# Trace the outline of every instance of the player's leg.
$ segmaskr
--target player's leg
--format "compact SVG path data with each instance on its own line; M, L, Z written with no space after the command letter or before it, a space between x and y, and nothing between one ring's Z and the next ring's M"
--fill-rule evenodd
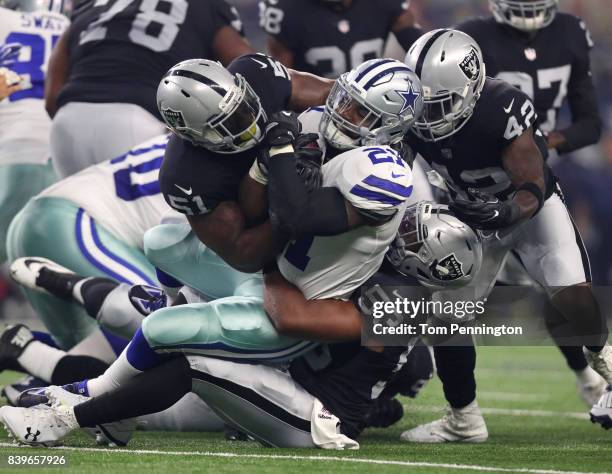
M206 303L194 303L160 309L146 318L126 349L102 376L85 382L84 388L90 396L96 396L115 389L132 377L165 361L170 353L184 353L199 354L236 360L279 362L290 360L312 349L317 344L307 341L297 341L278 334L264 311L261 299L253 297L229 297Z
M0 264L6 261L6 248L7 234L10 223L20 210L25 206L29 199L37 194L41 191L55 182L57 178L50 162L46 164L12 164L0 165Z
M50 136L50 146L53 163L58 175L63 178L73 174L87 167L121 155L140 143L164 133L165 128L159 120L141 107L131 104L113 104L72 102L60 108L53 121ZM79 134L73 131L80 130Z
M612 383L612 348L607 344L608 334L607 322L600 309L591 287L590 267L585 247L565 205L559 195L554 194L545 204L539 214L519 228L520 236L517 240L516 250L529 274L548 291L553 306L569 323L573 331L573 345L585 346L587 359L592 368L600 374L608 383Z
M187 224L162 224L151 229L144 235L144 246L147 257L155 266L178 281L195 289L210 299L216 299L231 296L263 296L263 281L261 273L250 274L237 271L228 265L211 250L205 247L195 235Z
M47 258L79 274L103 277L131 284L155 284L155 271L140 250L131 247L116 238L93 220L88 214L69 201L55 198L41 198L33 200L20 212L11 225L9 232L7 249L11 260L21 257L36 256ZM62 348L67 349L73 346L98 327L96 322L89 317L81 306L69 301L63 301L49 294L29 289L24 289L26 296L45 324Z

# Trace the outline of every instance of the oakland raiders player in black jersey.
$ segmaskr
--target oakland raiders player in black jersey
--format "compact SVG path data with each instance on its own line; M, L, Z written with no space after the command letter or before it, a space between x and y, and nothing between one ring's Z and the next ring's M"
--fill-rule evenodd
M420 31L414 27L414 19L407 0L386 0L374 2L366 0L260 0L260 24L268 34L268 48L271 54L287 66L322 76L335 78L368 60L382 57L388 34L392 31L403 48L407 50L420 35Z
M214 63L197 60L184 62L171 69L160 83L158 93L158 106L167 124L176 133L169 141L160 175L160 187L169 206L186 215L193 230L200 240L234 268L244 271L257 271L275 254L272 248L271 227L268 221L248 227L262 217L266 209L257 209L247 215L248 223L243 212L254 200L246 200L239 206L242 182L255 162L267 117L282 110L301 110L324 102L334 82L288 69L278 61L263 54L241 56L229 65L227 70ZM251 180L245 180L244 194L249 184L259 185ZM208 94L202 94L202 83L208 88ZM265 194L264 187L258 191Z
M535 126L537 117L533 103L527 95L501 80L487 78L480 48L470 35L454 30L441 29L428 33L418 40L408 53L406 61L420 77L424 89L425 113L405 140L446 180L454 200L450 207L459 218L475 227L489 231L484 242L484 261L482 269L472 284L470 299L487 297L506 254L510 249L517 253L530 276L546 290L553 305L568 320L579 344L586 346L585 354L591 367L610 383L612 379L612 350L607 343L608 330L591 290L588 260L583 244L556 187L550 170L545 163L546 145L543 136ZM440 420L418 427L403 434L403 440L427 442L464 441L480 442L487 438L486 428L475 400L475 384L470 382L470 397L459 386L469 381L455 380L445 364L453 364L453 354L437 348L436 358L446 395L451 405L450 415ZM441 298L458 296L440 293Z
M89 165L118 156L139 143L163 132L163 124L159 119L155 101L155 91L162 76L171 66L182 60L197 57L218 59L226 63L243 54L255 52L242 37L242 26L236 10L224 0L201 1L197 0L145 0L137 2L121 0L86 0L79 2L73 13L71 25L58 42L50 62L45 94L47 111L54 119L51 135L52 158L58 172L62 177L73 173Z
M546 0L535 3L527 0L490 0L490 6L493 13L491 17L470 19L460 24L455 28L470 35L481 45L488 75L499 78L519 88L532 99L539 119L539 127L546 136L548 147L562 153L568 153L597 142L601 134L602 124L598 111L595 90L591 74L589 53L593 42L584 22L572 15L558 11L558 0ZM581 397L590 407L597 400L606 383L590 369L580 347L562 345L563 319L549 304L545 313L546 324L554 338L559 341L560 349L577 378L577 386ZM510 256L498 282L511 285L524 279L521 264L514 257ZM557 122L559 110L567 98L570 107L572 122L566 129L559 129Z
M539 128L547 137L549 147L565 153L596 143L601 135L602 123L598 112L596 95L591 73L589 55L593 42L584 22L571 14L558 12L558 0L547 0L535 3L527 0L490 0L493 17L472 19L461 23L455 28L470 35L481 45L488 76L500 78L519 88L532 99L539 119ZM557 126L557 116L566 98L569 102L572 119L571 126L561 130Z

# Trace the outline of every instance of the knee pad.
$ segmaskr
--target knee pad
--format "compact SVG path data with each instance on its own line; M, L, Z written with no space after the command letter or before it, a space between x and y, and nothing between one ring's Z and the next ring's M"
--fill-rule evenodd
M164 224L153 227L146 232L143 238L144 249L146 257L157 267L166 270L168 264L178 263L184 260L189 250L192 246L192 241L195 237L192 233L189 224Z
M145 319L142 324L142 332L147 341L152 348L182 346L192 343L206 344L210 340L215 340L219 332L217 319L210 311L206 304L194 304L177 306L160 309Z

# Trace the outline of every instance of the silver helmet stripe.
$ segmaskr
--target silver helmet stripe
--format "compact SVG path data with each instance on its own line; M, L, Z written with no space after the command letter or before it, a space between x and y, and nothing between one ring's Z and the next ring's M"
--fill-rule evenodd
M425 60L429 51L437 39L445 33L451 30L446 29L441 29L430 38L424 46L420 53L416 66L415 71L416 75L420 78Z

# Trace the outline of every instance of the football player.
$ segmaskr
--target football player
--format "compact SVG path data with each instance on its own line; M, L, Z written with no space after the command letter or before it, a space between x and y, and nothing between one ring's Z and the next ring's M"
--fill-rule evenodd
M94 164L118 156L140 143L164 132L155 103L155 91L161 77L174 64L182 60L195 57L218 59L226 64L240 55L253 52L242 36L242 25L236 9L223 0L184 0L128 2L122 0L78 1L72 17L72 25L61 37L51 59L45 93L47 111L53 118L51 133L51 152L55 168L61 178Z
M571 14L559 12L559 0L547 0L536 2L525 0L490 0L490 6L493 13L492 17L471 19L461 23L455 28L472 36L483 49L483 55L489 76L499 78L519 88L532 99L539 121L539 128L545 135L549 149L554 149L559 153L568 153L597 142L601 136L602 123L598 111L596 94L591 74L589 53L594 44L584 22ZM607 384L589 367L580 347L560 345L560 349L565 356L569 366L575 372L580 395L590 408L595 402ZM556 124L560 109L567 99L573 120L568 127L561 129ZM554 307L546 311L546 321L553 336L558 333L556 320L564 321L562 316L555 314ZM516 266L519 272L522 267L517 262Z
M0 264L6 260L6 234L11 220L30 198L54 182L56 177L49 159L49 132L51 124L43 106L43 90L49 57L59 37L69 24L67 17L62 14L64 2L55 0L1 0L0 5L0 47L2 58L0 62L0 82L5 90L0 93L0 128L2 132L0 139Z
M317 447L331 449L355 449L359 446L355 440L364 427L364 410L373 393L379 393L385 385L374 381L379 377L393 380L398 367L395 360L391 365L383 352L366 354L357 344L333 344L316 353L293 361L288 372L263 365L241 364L198 356L190 356L171 359L127 382L115 391L91 399L53 387L38 399L52 399L54 407L36 410L3 408L0 414L7 427L21 443L43 445L59 439L79 427L106 424L103 429L118 442L126 444L131 434L122 429L127 425L113 422L164 408L192 388L221 416L266 445L278 447ZM417 213L407 213L402 222L402 229L429 228L431 232L406 232L401 234L395 247L394 265L418 277L432 287L465 284L474 276L482 258L479 239L472 230L439 206L417 205ZM357 303L335 300L308 300L292 285L274 273L266 276L266 309L274 320L295 320L295 312L299 313L298 319L308 319L322 313L332 317L339 312L348 320L361 321ZM434 262L442 259L450 250L475 272L457 276L457 280L436 276ZM405 286L408 281L378 274L365 284L366 290L362 294L380 294L380 284ZM28 426L41 432L35 441L26 437ZM356 398L356 384L362 390ZM376 286L377 292L368 291ZM161 378L167 383L158 384Z
M282 62L285 66L313 73L320 76L335 78L366 61L381 57L390 31L394 34L403 48L407 50L420 35L420 31L414 27L414 18L409 8L409 1L401 0L385 0L374 3L363 0L261 0L259 4L260 8L260 25L268 35L268 49L271 55Z
M535 125L537 116L532 100L523 92L500 80L486 77L481 49L471 36L457 30L441 29L425 34L409 51L405 61L419 74L425 92L425 111L405 140L449 183L454 199L450 207L462 221L488 232L491 237L484 241L485 263L469 289L472 293L440 293L439 298L481 299L489 294L507 251L515 250L529 274L547 292L553 305L571 324L578 343L585 346L585 355L591 367L610 383L612 379L612 350L607 343L608 329L590 287L590 271L584 245L561 198L560 191L544 158L547 152L544 138ZM466 370L457 370L453 350L436 348L436 359L446 396L451 406L447 417L405 432L401 438L407 441L435 442L456 441L484 441L487 437L486 427L475 400L475 384L473 376L465 378ZM468 367L475 359L474 355L467 363ZM458 362L466 366L466 359ZM466 373L473 373L473 366Z

